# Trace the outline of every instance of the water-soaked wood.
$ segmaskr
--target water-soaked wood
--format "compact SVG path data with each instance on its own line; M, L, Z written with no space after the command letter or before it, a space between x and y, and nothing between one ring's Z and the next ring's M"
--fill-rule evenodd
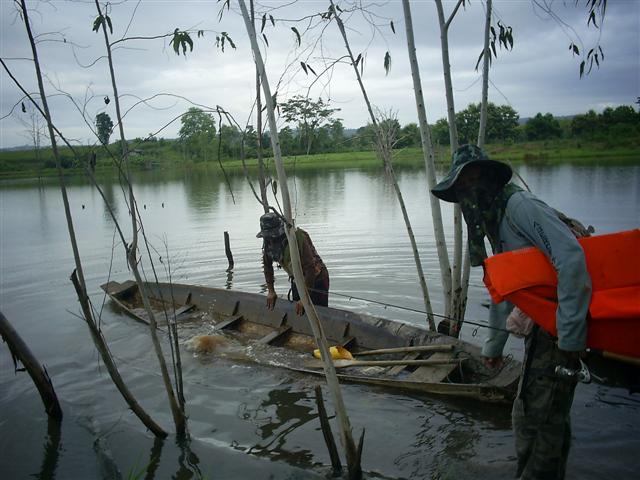
M319 418L324 439L328 449L332 465L333 476L339 476L342 470L342 466L330 425L326 411L322 395L321 386L315 386L316 402L318 409Z
M281 340L287 337L292 331L292 326L283 326L271 332L259 340L259 343L272 345Z
M8 321L2 312L0 312L0 334L8 346L15 364L18 359L31 377L39 393L44 404L46 413L51 417L57 420L61 420L63 415L62 411L50 378L45 368L41 366L26 344Z
M453 357L446 372L432 376L427 374L429 370L439 371L439 365L423 366L419 364L405 370L402 377L385 375L387 368L353 368L338 375L341 380L383 386L395 390L399 389L476 399L482 401L503 402L507 404L513 399L518 381L521 364L511 358L500 372L491 372L484 367L480 349L475 345L430 331L421 326L401 325L391 320L328 307L316 307L321 317L327 340L333 345L347 344L347 349L355 354L372 350L385 351L398 348L410 351L394 353L387 359L398 361L395 356L410 352L413 347L455 345L451 352L440 352ZM154 284L157 296L185 299L188 292L192 294L191 301L204 322L213 321L217 329L228 325L227 331L243 343L256 342L284 326L292 326L292 331L278 345L290 352L279 367L314 375L324 375L323 370L315 370L305 365L306 359L312 360L313 349L318 348L306 319L295 314L294 303L279 300L273 311L266 308L264 295L184 284ZM114 282L103 286L113 300L134 316L139 300L138 295L125 294L126 298L112 296L110 292L119 290L120 284ZM466 359L460 369L452 370L458 357ZM385 352L379 357L357 357L357 360L384 359ZM177 322L182 322L185 316L180 316ZM424 356L433 352L419 352Z
M227 231L224 231L224 235L225 253L227 257L229 265L226 271L228 272L232 270L233 270L234 264L233 256L231 251L229 235Z
M243 315L234 315L234 316L224 321L217 324L216 325L216 330L220 330L229 328L230 329L236 328L238 323L243 319Z

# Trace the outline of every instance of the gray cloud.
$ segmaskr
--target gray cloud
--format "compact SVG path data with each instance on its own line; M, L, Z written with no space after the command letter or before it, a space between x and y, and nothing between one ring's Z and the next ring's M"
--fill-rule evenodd
M561 115L574 114L611 105L632 104L640 93L640 3L634 0L610 1L603 30L587 29L584 7L552 3L558 14L580 35L578 40L526 0L518 1L494 1L497 18L514 29L515 46L512 52L499 51L492 68L490 100L499 104L508 103L526 118L540 111ZM125 111L139 100L163 93L175 94L198 104L227 108L242 124L250 117L255 87L255 75L248 39L235 5L218 23L218 2L128 1L113 5L114 39L122 37L135 11L126 36L152 36L170 32L176 27L205 30L204 39L194 36L195 50L186 57L174 55L167 39L128 41L114 52L119 90ZM367 124L367 111L350 67L343 62L309 88L315 77L303 73L298 64L302 59L319 72L346 52L335 23L318 25L304 35L302 47L298 47L289 20L328 8L325 1L302 1L285 8L286 2L265 2L257 9L270 12L277 20L276 29L267 23L269 47L265 48L269 78L281 101L297 93L330 98L347 128ZM96 14L93 1L44 3L31 2L33 30L46 42L39 43L40 59L48 79L82 104L85 97L89 99L85 109L90 119L103 110L115 118L114 102L106 106L101 98L112 95L106 60L95 60L105 54L101 36L90 30ZM368 23L356 12L347 21L353 51L366 53L364 81L372 102L383 111L394 110L402 124L417 120L407 53L401 2L392 1L376 8ZM480 99L479 73L473 70L481 49L484 9L479 0L462 9L452 24L450 34L450 51L457 110ZM436 10L432 2L413 2L411 7L429 122L445 116L446 108ZM12 2L2 0L0 7L2 20L0 54L30 93L36 90L32 62L15 59L31 56L25 34ZM124 120L127 138L153 133L192 105L186 100L162 95L132 109ZM56 96L50 100L54 119L67 136L85 142L94 142L80 115L66 97ZM578 60L572 58L567 46L573 40L586 49L600 38L606 61L585 78L578 79ZM0 143L2 147L24 144L23 128L15 118L20 109L0 123ZM3 116L23 97L4 71L0 76L0 107ZM238 49L226 48L224 53L215 48L215 35L227 31ZM392 70L387 76L383 70L383 57L387 49L392 55ZM176 121L159 135L175 138L180 124ZM307 24L301 22L294 25L303 33ZM388 24L393 19L396 35ZM47 32L60 32L54 35L41 35Z

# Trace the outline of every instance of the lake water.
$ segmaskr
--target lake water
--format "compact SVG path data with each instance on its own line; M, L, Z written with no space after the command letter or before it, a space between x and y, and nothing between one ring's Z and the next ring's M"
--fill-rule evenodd
M264 479L327 478L330 463L317 418L313 387L323 381L264 366L232 362L223 358L182 356L191 442L179 445L172 435L159 443L128 410L101 363L83 321L69 276L74 268L59 189L55 183L19 182L0 184L0 308L50 374L65 414L60 430L48 423L39 396L26 372L16 373L6 345L0 345L0 478L122 479L149 467L139 478L251 478ZM422 314L376 302L418 310L423 308L413 257L394 190L379 168L370 170L300 171L289 179L298 224L310 234L331 275L331 305L419 324L425 321ZM509 408L402 393L356 385L343 385L342 390L356 438L366 429L362 465L367 478L510 479L516 471ZM152 172L136 175L135 190L160 277L166 279L170 270L173 281L265 293L260 258L261 242L255 238L261 209L242 176L230 176L230 191L219 171L175 174ZM74 181L68 189L85 275L94 306L101 314L101 327L126 382L144 408L167 430L174 429L147 328L111 308L98 287L109 278L121 281L130 277L113 224L98 193L83 181ZM635 479L640 468L640 397L625 390L594 383L578 386L573 409L573 443L567 479ZM516 169L535 193L550 204L604 233L640 227L640 166L563 166L545 167L520 166ZM435 312L442 313L442 297L424 172L405 168L397 173L419 246ZM477 268L473 270L467 319L484 324L488 312L481 304L488 300ZM106 182L102 185L130 239L131 226L119 184ZM236 268L228 275L222 232L229 231ZM463 328L462 338L481 345L485 329L468 325ZM288 289L285 275L276 271L276 288L283 302ZM509 340L509 351L521 356L521 340ZM443 204L447 231L451 232L451 209Z

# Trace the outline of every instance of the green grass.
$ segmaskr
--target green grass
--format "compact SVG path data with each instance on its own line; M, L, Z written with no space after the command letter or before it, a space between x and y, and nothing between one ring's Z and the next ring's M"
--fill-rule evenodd
M603 165L640 164L639 145L634 141L612 145L608 142L582 142L578 140L560 140L489 145L485 147L491 158L512 163L545 164L569 163ZM132 170L155 169L173 169L206 170L219 167L217 159L211 158L206 161L198 159L184 161L174 142L167 141L162 144L156 143L138 145L131 159ZM35 151L0 151L0 179L45 177L57 175L51 149L41 149L37 157ZM382 163L373 151L358 151L284 157L286 169L353 168L380 167ZM424 164L421 148L408 148L394 151L393 157L394 165L421 168ZM102 149L97 149L96 174L114 173L115 169L112 158ZM84 171L67 147L58 150L66 166L65 174L80 174ZM450 161L448 147L441 147L436 154L436 163L446 164ZM224 159L222 163L225 169L232 171L243 169L240 160ZM76 151L83 162L88 159L93 147L76 147ZM256 165L255 159L248 159L246 163L252 170ZM266 158L267 165L272 165L273 159ZM111 152L117 152L116 145L111 145Z

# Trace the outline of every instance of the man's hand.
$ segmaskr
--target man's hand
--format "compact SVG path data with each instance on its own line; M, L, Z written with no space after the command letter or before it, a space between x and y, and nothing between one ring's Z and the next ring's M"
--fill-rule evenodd
M502 368L504 364L504 360L502 356L498 356L500 357L484 357L484 365L488 368L493 369L497 369Z
M277 298L277 294L276 294L275 290L269 290L267 296L267 308L271 310L273 310L274 309Z
M303 305L301 301L297 301L295 304L295 309L298 316L302 316L304 314L305 310Z

